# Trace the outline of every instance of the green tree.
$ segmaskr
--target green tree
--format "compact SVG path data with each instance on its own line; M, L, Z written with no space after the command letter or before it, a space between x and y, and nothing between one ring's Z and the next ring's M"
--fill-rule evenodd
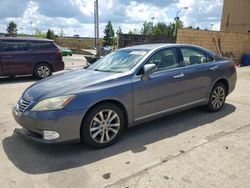
M131 35L133 34L133 31L131 30L127 33Z
M145 35L149 35L153 33L154 25L153 27L153 22L150 21L150 22L145 21L143 24L143 26L141 30L141 34Z
M47 37L46 32L42 32L39 28L35 28L34 31L34 33L35 37L40 38L46 38Z
M122 30L120 26L119 26L116 32L116 34L122 34Z
M56 37L56 35L55 35L53 30L48 29L46 36L47 39L55 39Z
M179 20L176 22L177 30L183 28L184 27L184 23L180 20Z
M115 35L111 21L109 20L105 28L104 33L105 34L103 40L104 40L103 43L105 45L113 45L114 43L114 33Z
M169 36L173 36L175 31L175 23L170 23L168 26L168 31L167 35Z
M161 35L174 36L175 30L175 23L169 23L168 26L166 23L162 22L158 22L158 23L154 25L153 22L150 21L150 22L145 21L141 29L141 34L148 35ZM177 23L177 31L179 28L183 28L183 22L180 20L179 19L176 23Z
M15 22L11 21L11 23L10 21L7 27L7 33L11 35L16 35L18 30L17 28L17 24Z
M151 34L156 35L163 35L172 36L174 32L175 26L175 24L171 23L168 25L165 24L167 23L160 22L156 24L153 29L153 33Z

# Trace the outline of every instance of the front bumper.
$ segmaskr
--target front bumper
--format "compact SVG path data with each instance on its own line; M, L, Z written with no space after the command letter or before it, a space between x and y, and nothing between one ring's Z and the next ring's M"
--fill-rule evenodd
M65 66L65 64L62 60L61 62L57 62L52 64L53 68L54 73L55 72L59 71L64 70Z
M233 92L236 86L237 78L237 72L236 72L233 74L232 75L229 79L229 84L228 95Z
M20 115L18 114L15 108L13 108L12 111L13 116L17 123L23 127L23 129L16 129L14 132L25 136L37 141L45 143L55 143L62 142L79 139L80 137L80 129L83 117L86 112L85 110L71 112L64 110L47 111L39 112L26 111ZM55 131L60 135L57 139L49 140L44 139L43 131Z

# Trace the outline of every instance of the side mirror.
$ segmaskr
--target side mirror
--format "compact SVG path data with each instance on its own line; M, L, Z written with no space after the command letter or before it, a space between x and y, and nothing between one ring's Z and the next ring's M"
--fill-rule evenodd
M148 76L153 73L157 68L155 64L147 64L143 66L143 69L142 80L147 80L151 77Z

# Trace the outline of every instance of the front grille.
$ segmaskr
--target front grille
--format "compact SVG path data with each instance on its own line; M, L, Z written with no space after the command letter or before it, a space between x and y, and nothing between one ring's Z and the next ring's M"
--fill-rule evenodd
M32 101L27 99L21 98L20 99L17 104L17 108L16 106L18 112L22 113L29 107L32 102Z

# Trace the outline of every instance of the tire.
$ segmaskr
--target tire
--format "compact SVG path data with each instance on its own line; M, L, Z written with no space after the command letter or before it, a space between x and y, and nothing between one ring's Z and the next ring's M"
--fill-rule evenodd
M111 103L104 103L97 106L96 106L89 111L83 121L81 129L81 141L85 144L91 147L99 148L103 148L111 145L115 143L121 136L124 131L125 127L125 118L124 114L121 109L117 106ZM107 121L108 119L112 121Z
M45 78L49 76L51 76L52 72L52 70L51 66L46 63L40 63L42 64L38 64L35 68L33 74L35 78L40 79Z
M215 84L211 92L209 97L209 101L207 105L207 109L212 112L218 112L223 106L225 102L226 98L226 89L224 84L219 82L220 83Z

